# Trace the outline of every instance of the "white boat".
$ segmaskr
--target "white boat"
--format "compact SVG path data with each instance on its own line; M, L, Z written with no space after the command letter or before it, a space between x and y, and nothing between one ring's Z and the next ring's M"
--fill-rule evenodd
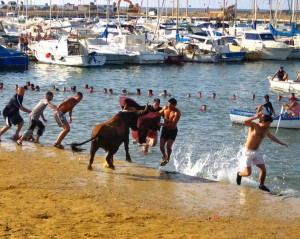
M63 36L58 40L43 40L35 43L33 49L34 55L38 61L42 63L72 66L92 67L101 66L105 64L106 58L104 55L98 54L94 52L90 53L88 50L88 46L86 42L86 38L77 36Z
M279 128L299 129L300 127L300 118L293 118L281 117L278 115L278 116L273 118L273 121L270 126L272 128L277 128L279 122ZM248 118L253 116L257 113L255 112L248 111L242 110L237 110L235 109L230 111L230 119L233 124L240 124L244 125L244 121ZM259 121L259 119L252 121L258 123ZM280 122L279 121L280 118Z
M106 57L106 64L119 64L117 65L123 64L128 61L130 61L130 58L134 56L134 55L128 53L124 50L115 45L110 44L106 41L102 39L98 38L88 38L87 40L88 48L90 52L94 52L105 55Z
M243 33L240 45L248 51L253 51L260 52L261 54L261 59L266 60L286 60L287 58L290 54L293 48L287 45L282 42L277 42L273 36L271 32L261 31L252 30L250 31L246 31Z
M119 35L114 37L112 43L110 44L114 45L114 44L119 47L126 51L127 53L135 55L129 59L126 63L139 64L155 64L164 63L166 57L164 53L156 51L151 51L147 50L146 46L145 37L144 35L135 35L131 34L133 35Z
M234 40L235 36L206 36L194 34L189 34L186 36L193 40L193 44L197 44L197 45L200 50L204 50L220 55L220 60L223 61L230 62L234 62L243 60L246 54L246 52L239 46L237 44Z
M300 82L295 82L290 80L286 81L279 81L278 78L274 78L273 81L271 76L268 77L268 78L270 85L273 88L277 88L292 91L300 91Z
M188 62L193 62L212 63L216 63L220 62L220 54L211 52L211 51L199 49L198 45L193 43L188 43L178 43L176 44L176 48L180 53L184 54L184 56L183 61Z

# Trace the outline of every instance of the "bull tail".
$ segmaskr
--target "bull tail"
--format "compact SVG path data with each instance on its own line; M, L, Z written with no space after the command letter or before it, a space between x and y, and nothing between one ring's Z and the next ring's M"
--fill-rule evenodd
M97 138L98 137L97 135L95 136L94 137L87 140L81 143L71 143L71 148L73 152L80 152L84 150L84 149L79 148L78 146L84 145L85 144Z

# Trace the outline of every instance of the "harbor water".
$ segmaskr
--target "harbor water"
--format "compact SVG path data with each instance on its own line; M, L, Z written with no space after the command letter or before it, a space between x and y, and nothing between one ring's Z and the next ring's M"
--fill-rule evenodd
M165 65L143 66L134 65L114 66L105 66L98 68L78 68L31 63L28 71L22 72L0 72L1 81L4 85L4 89L0 91L0 110L2 111L6 104L13 95L15 84L25 85L27 81L40 86L41 92L26 90L23 105L31 110L54 84L61 91L55 91L53 103L57 105L66 98L71 97L74 93L70 91L62 92L61 89L64 85L68 89L75 85L84 95L83 101L77 105L73 112L73 121L70 132L62 143L66 145L72 142L82 142L90 137L92 127L96 124L106 121L120 110L119 99L122 89L127 89L131 93L127 96L132 98L141 104L152 103L153 98L160 97L162 106L167 103L169 97L164 98L158 95L165 89L178 101L178 107L182 114L178 127L178 135L173 147L173 152L170 163L162 168L165 170L223 182L229 184L235 184L236 173L238 169L238 155L245 142L247 134L247 127L241 126L232 126L229 117L229 113L231 109L253 110L257 105L264 103L263 95L268 94L276 112L280 113L281 105L286 102L291 92L271 89L266 77L273 74L282 64L289 75L290 79L295 79L299 69L300 61L262 61L237 63ZM300 197L300 134L299 130L278 129L277 135L274 128L270 131L280 140L288 144L288 149L266 138L261 145L267 168L267 176L265 184L273 191L288 196ZM137 145L130 144L130 152L133 162L159 168L159 162L161 158L159 147L150 148L147 154L142 153L142 148ZM41 139L41 143L46 146L52 146L60 130L52 116L52 111L49 107L44 113L47 120L45 133ZM253 174L249 177L242 180L242 186L258 188L258 169L254 166ZM8 138L14 134L15 126L1 137L2 141L11 142L10 146L12 150L16 150L16 145ZM120 160L125 160L125 154L123 144L115 157ZM25 122L22 133L28 125L28 114L21 112ZM115 93L111 95L102 93L103 88L112 88ZM84 83L94 87L95 92L89 93L84 87ZM23 150L30 150L30 143L24 141ZM150 89L154 90L154 97L148 97L146 92ZM142 96L134 95L136 88L141 88ZM97 152L97 156L104 156L105 152L101 149ZM207 111L199 111L200 107L207 104ZM229 100L232 94L236 95L237 100ZM197 97L197 91L202 91L202 98ZM281 102L276 101L279 94L283 97ZM4 125L4 120L1 115L0 126ZM216 98L212 99L211 94L216 92ZM89 144L83 146L89 152ZM96 157L95 164L100 164ZM187 93L191 94L190 98L186 97ZM255 100L250 99L255 94Z

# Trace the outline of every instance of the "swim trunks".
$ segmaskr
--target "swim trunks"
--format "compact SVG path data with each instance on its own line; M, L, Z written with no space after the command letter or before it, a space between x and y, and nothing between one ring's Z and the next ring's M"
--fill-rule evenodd
M11 127L12 125L16 125L22 122L23 122L23 118L21 117L19 113L16 113L12 115L8 115L5 110L4 112L3 110L3 114L6 124L7 125Z
M57 123L60 127L63 127L63 125L69 125L69 124L64 114L60 111L54 111L54 113L53 114L55 119Z
M251 162L256 165L260 164L264 164L265 162L262 154L260 149L255 150L251 150L244 147L242 150L242 155L240 159L240 169L245 169L243 168L251 167Z
M161 135L161 139L162 138L166 140L175 140L177 135L178 130L177 128L175 129L168 129L164 127L162 127Z

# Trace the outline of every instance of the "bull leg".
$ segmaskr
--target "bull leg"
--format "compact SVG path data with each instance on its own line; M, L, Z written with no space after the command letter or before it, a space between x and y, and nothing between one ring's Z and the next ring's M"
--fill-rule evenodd
M126 155L126 161L131 162L132 162L129 152L129 133L128 133L125 138L124 140L124 144Z
M87 168L88 170L92 170L92 166L94 159L96 153L100 146L99 145L97 141L99 140L96 139L92 141L91 144L90 153L90 157L89 164Z
M113 164L113 156L116 152L109 151L107 156L106 159L107 164L104 166L113 170L115 170L115 166Z

